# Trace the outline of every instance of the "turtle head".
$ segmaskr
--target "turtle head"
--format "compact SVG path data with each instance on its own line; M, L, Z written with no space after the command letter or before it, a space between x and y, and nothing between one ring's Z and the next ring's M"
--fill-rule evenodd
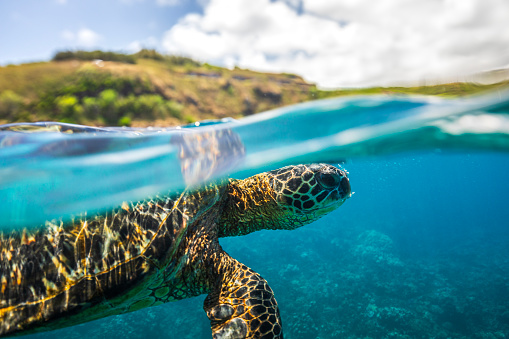
M225 211L220 221L219 236L227 236L247 234L260 229L295 229L318 219L342 205L351 195L350 183L346 171L327 164L309 164L288 166L275 170L259 174L243 180L234 180L230 181L228 196Z
M289 228L296 228L313 221L336 209L344 203L351 195L351 190L347 172L343 170L328 164L311 164L307 165L301 165L289 166L266 173L270 177L271 185L276 195L275 199L278 205L283 210L288 212L286 217L294 227ZM288 221L283 221L283 223L288 223Z

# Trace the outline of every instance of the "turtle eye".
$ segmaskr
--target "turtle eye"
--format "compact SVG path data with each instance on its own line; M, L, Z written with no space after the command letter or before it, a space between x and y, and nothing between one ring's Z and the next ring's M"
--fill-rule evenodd
M337 187L340 182L341 178L339 174L333 173L324 173L322 172L317 174L317 180L321 186L327 189L332 189Z

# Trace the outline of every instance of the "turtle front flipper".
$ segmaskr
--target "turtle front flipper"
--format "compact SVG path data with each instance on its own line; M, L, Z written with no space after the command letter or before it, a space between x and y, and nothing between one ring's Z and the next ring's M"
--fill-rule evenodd
M212 335L214 339L226 338L230 339L237 338L283 338L281 321L278 306L273 293L267 282L260 275L222 251L219 259L216 263L217 275L213 281L213 285L210 293L205 300L204 309L211 322Z

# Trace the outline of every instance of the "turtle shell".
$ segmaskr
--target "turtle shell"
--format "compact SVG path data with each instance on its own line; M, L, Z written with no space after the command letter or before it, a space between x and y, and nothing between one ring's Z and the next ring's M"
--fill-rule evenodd
M195 251L193 241L197 241L203 234L213 232L204 222L200 223L200 228L194 227L198 219L202 220L204 214L210 214L210 219L215 219L218 212L216 206L224 191L224 185L211 185L194 192L187 191L167 197L158 197L135 204L124 203L120 209L94 216L83 215L65 223L55 221L47 222L45 227L34 232L14 232L0 239L0 264L2 297L0 304L1 333L11 331L14 325L18 331L26 325L52 319L61 314L89 309L91 305L104 304L100 308L79 316L79 322L134 310L155 304L179 299L203 293L199 288L195 291L186 291L181 287L184 267L191 264L190 259Z
M45 330L58 328L130 311L165 302L202 294L207 288L205 278L200 276L200 257L212 238L216 237L215 222L222 209L221 201L226 188L225 179L213 183L153 197L140 202L124 203L118 209L95 215L82 214L67 222L57 220L47 221L44 226L32 231L14 231L0 236L0 335L30 329ZM244 149L239 139L229 132L207 132L203 134L186 132L183 136L172 139L172 143L180 148L179 156L184 178L192 182L209 177L219 170L224 172L224 161L231 160L225 153L243 156ZM193 144L217 147L210 152ZM197 159L208 159L199 166L192 165Z

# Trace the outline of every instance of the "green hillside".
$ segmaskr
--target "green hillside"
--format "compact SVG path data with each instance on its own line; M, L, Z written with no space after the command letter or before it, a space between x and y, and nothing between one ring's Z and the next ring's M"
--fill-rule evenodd
M375 94L398 95L411 93L454 96L471 94L507 85L509 81L493 85L480 85L465 83L418 87L369 88L365 89L324 91L292 74L279 74L263 73L240 69L231 70L197 62L188 58L176 56L165 56L149 49L132 55L100 51L88 52L58 52L52 61L0 67L0 123L47 120L92 125L170 126L199 120L229 117L238 118L274 108L314 99L353 94Z

